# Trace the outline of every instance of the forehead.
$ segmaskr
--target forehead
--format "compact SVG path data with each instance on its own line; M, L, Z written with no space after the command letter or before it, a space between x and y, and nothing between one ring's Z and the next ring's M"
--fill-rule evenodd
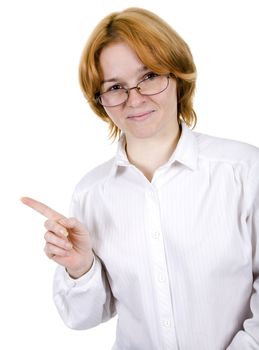
M137 74L140 74L148 69L138 57L133 49L129 47L126 43L121 42L117 42L109 45L103 49L100 55L100 66L104 80L110 80L114 78L127 78Z

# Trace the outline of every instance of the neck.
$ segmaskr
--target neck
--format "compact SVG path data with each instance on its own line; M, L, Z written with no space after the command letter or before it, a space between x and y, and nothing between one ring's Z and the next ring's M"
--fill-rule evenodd
M167 162L171 156L175 149L179 140L181 131L179 126L177 123L177 127L162 135L153 138L137 139L132 140L127 138L126 143L126 152L130 163L134 164L141 171L151 183L155 170Z

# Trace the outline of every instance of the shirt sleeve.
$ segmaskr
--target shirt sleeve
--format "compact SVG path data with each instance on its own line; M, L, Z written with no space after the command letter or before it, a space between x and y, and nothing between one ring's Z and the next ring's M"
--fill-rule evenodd
M253 284L252 293L250 301L251 318L245 320L243 324L243 329L238 332L233 339L227 350L259 350L259 160L251 169L248 179L247 185L245 190L248 201L248 208L247 222L248 232L251 238L253 269Z
M105 270L100 259L94 254L94 261L92 267L86 274L77 279L71 278L64 267L60 266L57 267L54 277L53 288L53 296L54 302L62 319L67 326L74 329L88 329L108 320L116 314L114 299L110 287ZM74 194L71 202L70 211L70 215L77 218L77 219L85 224L79 202Z
M62 319L67 326L74 329L88 329L108 320L116 314L112 294L107 279L106 275L99 258L95 256L94 262L90 270L83 276L77 279L73 279L69 276L64 267L58 266L55 273L53 289L53 294L54 302Z

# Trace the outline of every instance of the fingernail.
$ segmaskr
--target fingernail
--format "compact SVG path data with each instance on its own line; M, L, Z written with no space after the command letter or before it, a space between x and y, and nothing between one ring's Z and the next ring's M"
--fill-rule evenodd
M58 231L66 237L68 236L68 232L66 230L62 229L61 229Z

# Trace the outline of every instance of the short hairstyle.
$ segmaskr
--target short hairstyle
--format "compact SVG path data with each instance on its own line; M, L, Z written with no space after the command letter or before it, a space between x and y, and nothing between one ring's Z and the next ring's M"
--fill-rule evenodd
M108 116L103 106L97 102L96 97L100 91L101 85L103 78L99 60L102 49L111 43L116 42L124 42L130 46L136 53L145 66L159 74L172 74L175 78L177 82L177 116L179 124L182 118L189 127L195 127L197 120L196 114L193 108L193 99L196 81L196 69L190 49L186 43L171 26L162 19L150 11L143 9L135 8L128 8L120 12L114 12L103 18L95 28L90 36L82 53L79 69L79 79L82 90L91 108L98 116L109 124L110 137L114 140L120 135L121 131Z

